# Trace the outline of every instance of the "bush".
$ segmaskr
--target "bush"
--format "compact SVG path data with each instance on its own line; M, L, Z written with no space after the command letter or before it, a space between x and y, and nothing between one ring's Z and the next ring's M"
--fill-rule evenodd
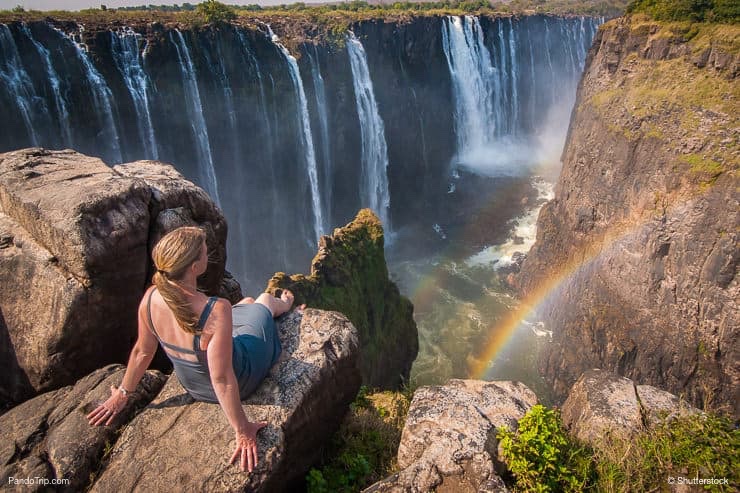
M233 8L215 0L207 0L197 5L196 10L197 13L202 16L207 23L227 22L236 19L236 14Z
M582 491L592 484L594 471L591 459L592 453L588 448L577 443L568 436L563 428L559 411L545 408L541 405L535 405L520 421L517 432L511 432L504 428L499 430L498 435L506 463L516 479L516 486L524 491L544 492L559 491Z

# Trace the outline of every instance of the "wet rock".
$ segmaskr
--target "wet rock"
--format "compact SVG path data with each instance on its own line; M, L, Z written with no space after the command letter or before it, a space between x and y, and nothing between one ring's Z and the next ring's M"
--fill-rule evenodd
M398 461L401 471L368 488L368 492L435 491L455 492L508 491L496 472L504 467L497 459L498 442L496 438L497 429L505 427L511 430L516 429L518 420L537 402L536 396L529 388L518 382L489 382L470 380L451 380L447 385L422 387L415 392L399 446Z
M5 436L0 445L0 477L7 486L9 477L24 478L64 479L69 480L67 487L74 491L83 490L97 470L106 450L116 438L118 428L127 422L156 395L165 383L166 377L157 371L147 371L135 391L131 393L127 406L110 426L91 427L85 416L99 404L110 396L110 387L120 385L125 369L120 365L110 365L86 376L74 385L40 395L14 408L0 417L0 428ZM26 491L43 490L43 485L35 485Z
M281 357L258 390L243 403L249 421L264 421L269 424L258 433L259 463L251 475L227 464L234 448L234 433L219 405L192 401L173 374L158 397L125 428L110 454L109 461L93 486L91 491L129 491L140 487L150 491L171 491L174 485L186 491L261 491L270 492L291 491L318 458L322 446L337 428L360 385L358 339L356 330L344 316L335 312L308 309L303 313L291 312L277 324L283 351Z

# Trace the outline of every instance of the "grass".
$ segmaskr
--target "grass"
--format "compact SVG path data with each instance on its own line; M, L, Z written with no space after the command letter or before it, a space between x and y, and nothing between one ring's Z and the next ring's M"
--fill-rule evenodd
M332 439L332 443L325 452L323 464L311 470L306 478L308 493L341 492L353 492L358 491L383 478L398 471L397 451L412 395L410 390L399 392L371 392L363 386L351 406L350 410L339 430Z
M591 447L565 434L558 411L535 406L519 422L517 433L500 432L503 453L516 481L516 491L593 491L604 492L665 491L669 489L668 478L709 478L726 479L728 484L704 485L704 489L717 492L732 491L740 482L740 431L729 418L711 414L699 414L668 419L664 413L655 425L630 439L605 436Z

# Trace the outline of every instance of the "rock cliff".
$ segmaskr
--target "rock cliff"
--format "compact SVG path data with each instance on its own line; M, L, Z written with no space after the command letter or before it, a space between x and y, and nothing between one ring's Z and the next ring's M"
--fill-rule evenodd
M538 221L537 241L523 264L518 281L523 292L540 302L541 316L550 323L554 342L541 359L541 369L561 398L582 372L595 366L684 396L696 405L722 408L740 416L740 341L740 290L737 277L740 214L737 171L740 155L737 143L738 114L738 25L660 24L637 15L611 21L601 28L590 51L579 88L554 199L542 208Z
M361 369L364 384L376 387L395 387L408 380L410 369L418 351L418 339L417 328L413 318L413 307L409 300L401 295L395 283L390 281L384 255L384 237L382 225L376 216L368 209L362 209L353 222L342 228L337 228L332 236L323 236L320 241L319 250L311 265L311 270L308 276L300 274L290 276L279 272L269 281L268 292L283 288L291 289L296 296L296 302L319 308L338 311L345 314L359 330L362 353Z
M226 225L222 214L202 190L186 180L170 166L150 162L132 163L111 169L100 160L71 151L51 151L34 148L0 154L0 335L0 366L7 377L0 384L0 405L21 401L34 393L70 384L87 373L108 363L125 361L136 336L136 308L150 278L150 249L165 230L184 224L199 224L207 231L212 260L200 286L207 292L217 294L224 274Z

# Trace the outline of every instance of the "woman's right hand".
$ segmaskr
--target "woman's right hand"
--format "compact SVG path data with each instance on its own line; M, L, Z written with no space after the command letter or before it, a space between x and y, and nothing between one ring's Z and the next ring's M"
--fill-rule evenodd
M234 464L238 459L241 470L252 472L253 468L257 465L258 459L258 455L256 434L259 430L267 425L266 421L258 423L247 423L246 429L236 432L236 448L230 460L229 464Z

